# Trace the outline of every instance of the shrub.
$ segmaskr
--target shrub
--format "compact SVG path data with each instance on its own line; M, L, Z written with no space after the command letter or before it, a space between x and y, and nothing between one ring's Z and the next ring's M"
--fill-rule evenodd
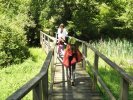
M33 25L31 20L28 15L28 11L30 2L29 2L30 0L23 2L20 0L15 0L7 2L3 0L2 1L2 3L0 5L1 6L0 11L0 17L1 21L0 26L0 65L5 65L9 64L22 62L24 59L28 57L29 53L27 45L26 37L25 33L26 33L25 27Z

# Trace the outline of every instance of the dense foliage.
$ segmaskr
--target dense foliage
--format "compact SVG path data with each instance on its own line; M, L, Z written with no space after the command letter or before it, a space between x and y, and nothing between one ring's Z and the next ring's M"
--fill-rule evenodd
M94 39L104 37L108 37L115 38L119 37L122 38L126 38L131 39L131 36L133 36L133 12L132 8L133 4L133 0L61 0L46 0L47 4L43 11L42 17L45 24L46 25L43 25L45 30L51 28L55 31L55 26L56 26L63 22L67 27L69 31L70 32L74 31L81 39L86 39L86 40L90 39Z
M0 66L2 65L4 66L9 64L22 62L26 58L28 57L29 53L27 45L30 46L34 46L39 45L39 31L41 30L49 32L50 34L54 36L58 26L60 23L64 23L69 32L74 32L78 38L83 39L88 41L93 39L97 39L101 38L101 40L108 37L115 38L126 38L132 40L133 36L133 0L0 0ZM132 59L133 52L132 54L133 48L132 43L126 41L118 42L121 40L116 40L115 42L109 41L108 43L104 42L100 42L97 45L93 44L94 46L109 57L114 61L117 61L118 65L124 68L128 72L132 75L132 66L125 61L125 59L128 60ZM8 87L14 86L9 82L15 76L19 77L15 79L19 79L24 75L18 75L19 70L21 74L21 68L24 74L26 70L23 71L28 65L24 63L24 66L20 64L13 67L3 68L1 71L1 75L5 74L5 76L1 76L2 80L2 85L8 83L6 88L9 89L8 94L13 90ZM117 78L112 77L113 74L115 77L114 71L109 70L104 72L101 70L100 71L103 75L103 79L107 82L111 83L107 83L111 90L115 92L114 93L118 98L119 92L115 89L118 89ZM33 63L32 61L36 60L36 57L33 57L31 61L32 58L27 59L28 63ZM108 81L108 75L111 79L116 79L116 83ZM7 95L1 91L1 92L4 99ZM34 54L39 53L41 51L34 51ZM8 79L9 75L13 76ZM24 82L28 79L25 77ZM2 90L6 90L5 86ZM29 70L33 69L31 66ZM114 49L116 50L113 55ZM99 64L103 67L104 65ZM117 51L116 47L119 49ZM17 69L18 70L14 70L14 68ZM16 86L12 88L19 87ZM40 57L37 58L40 60ZM88 56L91 57L92 55ZM14 81L11 82L15 83Z
M40 30L46 31L50 33L50 34L54 36L58 26L60 23L64 23L66 25L69 32L74 32L78 38L86 40L90 40L94 39L110 37L113 38L127 38L131 40L133 36L133 0L0 0L0 20L1 18L0 27L0 65L2 64L6 64L14 62L18 62L27 57L27 49L26 45L32 46L39 45L39 41L40 35L39 37Z
M5 65L10 64L14 62L18 63L22 61L23 61L23 59L27 58L28 54L27 42L25 33L26 33L25 27L28 26L30 26L32 23L29 17L28 16L28 12L30 0L0 0L0 20L1 18L0 27L0 65Z
M31 79L38 73L39 73L40 70L43 64L44 60L46 57L45 53L44 52L41 48L29 48L30 55L31 56L22 63L20 64L15 64L11 65L8 67L0 69L0 100L6 100L6 98L12 94L14 92L21 87ZM26 95L23 99L24 100L33 100L32 97L32 92L31 90L30 94Z

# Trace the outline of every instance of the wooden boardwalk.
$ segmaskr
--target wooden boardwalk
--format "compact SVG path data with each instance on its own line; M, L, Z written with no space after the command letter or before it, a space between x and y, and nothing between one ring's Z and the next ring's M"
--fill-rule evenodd
M62 65L60 61L59 63L59 59L56 64L55 72L54 81L53 89L50 97L50 100L101 100L101 98L98 92L95 91L94 93L92 90L92 79L91 81L90 77L81 66L81 63L78 63L76 66L76 71L75 78L76 76L75 82L75 86L71 86L70 80L67 80L66 73L67 75L67 69L63 66Z
M118 74L119 74L119 78L121 78L120 82L116 85L120 85L120 94L119 99L122 100L126 100L130 99L129 92L131 96L132 89L128 89L132 86L133 82L133 77L129 75L124 70L101 53L89 44L87 42L77 39L76 38L77 41L82 43L82 53L84 57L83 62L83 64L84 68L86 64L93 67L89 70L91 71L94 78L93 83L90 77L85 71L86 70L82 69L81 63L77 64L76 69L76 79L75 86L71 86L70 82L67 79L66 74L66 70L62 65L60 61L56 58L56 51L55 38L48 35L42 32L40 32L40 42L43 48L47 54L47 56L42 67L40 72L34 77L13 93L5 100L19 100L21 99L31 91L33 91L33 100L81 100L102 100L101 95L100 97L100 92L96 91L92 91L93 84L97 85L98 83L101 87L99 88L102 88L108 96L110 100L116 100L116 98L107 86L100 76L102 74L98 73L99 69L98 67L99 65L99 58L103 60L107 64ZM94 60L93 65L91 65L88 58L87 57L87 49L91 49L94 53ZM57 61L56 63L55 61L55 57ZM54 74L54 70L55 68L55 72ZM49 74L47 73L52 72ZM54 80L53 78L54 75Z

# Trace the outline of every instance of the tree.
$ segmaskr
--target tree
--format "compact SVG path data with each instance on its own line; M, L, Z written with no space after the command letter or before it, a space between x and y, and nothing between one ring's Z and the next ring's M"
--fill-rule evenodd
M0 26L0 65L6 65L14 63L18 63L21 62L28 57L29 53L28 50L26 37L25 33L26 33L25 27L26 25L28 26L32 25L32 22L28 16L28 12L29 4L30 0L23 1L19 0L11 0L13 1L7 0L2 0L0 4L1 8L0 9L0 17L1 21Z

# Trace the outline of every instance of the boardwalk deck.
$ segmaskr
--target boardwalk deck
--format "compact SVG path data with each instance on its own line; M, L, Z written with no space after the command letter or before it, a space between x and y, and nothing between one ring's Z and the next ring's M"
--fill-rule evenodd
M75 86L71 86L70 81L68 81L66 76L67 72L66 68L60 63L59 64L59 60L56 65L54 80L54 83L52 93L50 97L52 97L49 99L54 100L101 100L101 98L98 92L95 91L94 93L92 90L92 80L91 80L89 75L84 71L86 70L83 70L80 63L79 62L76 66L76 72L75 76L76 78L75 82Z

